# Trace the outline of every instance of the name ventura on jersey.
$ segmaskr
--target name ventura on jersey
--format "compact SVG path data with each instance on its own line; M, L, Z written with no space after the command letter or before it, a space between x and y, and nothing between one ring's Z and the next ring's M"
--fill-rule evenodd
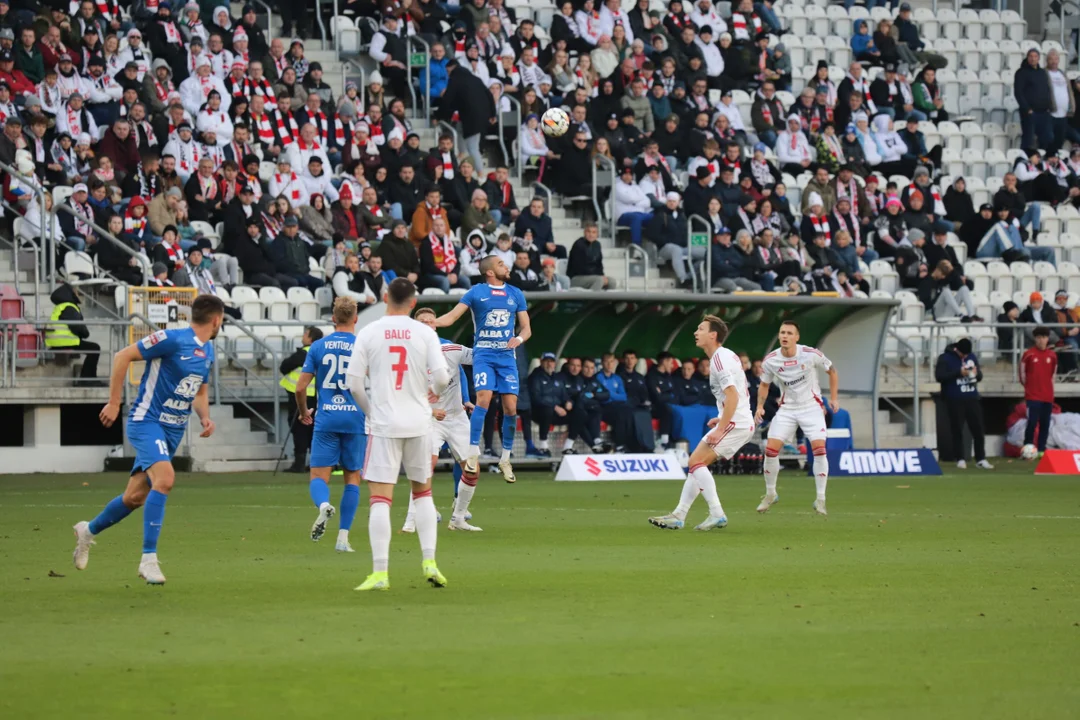
M763 381L767 383L780 383L783 391L779 402L784 407L798 408L817 405L823 407L817 367L827 371L832 367L831 361L818 350L809 346L797 345L795 355L789 358L783 356L780 350L773 351L763 359Z

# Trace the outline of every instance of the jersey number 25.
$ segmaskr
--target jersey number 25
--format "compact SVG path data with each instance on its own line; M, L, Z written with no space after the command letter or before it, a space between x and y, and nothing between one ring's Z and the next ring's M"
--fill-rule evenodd
M322 384L323 389L345 391L349 389L346 379L347 366L349 358L346 356L340 356L330 354L323 356L322 365L327 368L327 371Z

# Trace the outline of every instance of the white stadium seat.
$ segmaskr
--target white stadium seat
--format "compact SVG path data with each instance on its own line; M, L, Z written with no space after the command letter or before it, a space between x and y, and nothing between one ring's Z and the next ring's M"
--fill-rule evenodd
M248 321L261 321L263 317L262 303L259 299L259 295L253 288L246 286L235 286L231 292L231 296L235 307L240 310L243 320Z
M993 289L997 291L1012 294L1015 290L1014 283L1014 279L1008 264L997 260L993 260L987 263L987 272L990 276Z
M280 288L269 286L263 286L259 292L259 299L266 310L267 319L274 322L281 322L290 320L291 306L287 297L284 292Z
M313 322L319 319L319 305L311 291L303 287L296 286L289 289L286 296L292 308L292 315L296 320L304 322Z

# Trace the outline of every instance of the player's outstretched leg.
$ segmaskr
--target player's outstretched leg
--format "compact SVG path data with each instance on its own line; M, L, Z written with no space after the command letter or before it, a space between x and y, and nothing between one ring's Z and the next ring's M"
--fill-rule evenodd
M479 473L480 444L483 433L484 424L488 410L487 404L491 399L491 391L477 391L477 402L470 417L470 426L469 457L465 459L464 470L470 473Z
M175 477L171 462L158 462L149 468L148 473L152 482L152 488L146 496L144 508L144 533L143 548L138 575L150 584L161 585L167 581L160 568L157 553L157 546L164 519L166 502L173 485Z
M704 531L726 527L727 519L719 500L714 479L705 463L691 463L690 469L690 475L696 481L701 492L709 507L709 517L694 528L697 530Z
M388 565L391 533L390 512L393 486L382 483L369 483L372 493L370 500L369 517L369 537L372 553L373 571L356 590L360 591L389 590Z
M826 448L823 441L820 446L813 447L814 462L813 467L816 491L816 498L813 504L813 508L815 512L821 515L827 515L826 504L826 489L829 471L829 465Z
M360 498L358 473L346 471L345 476L347 483L344 488L340 505L341 509L339 525L339 531L335 547L336 552L354 552L349 542L349 535L354 518L358 508ZM349 481L355 478L354 482Z
M757 508L758 513L766 513L772 505L779 501L776 490L778 475L780 468L779 456L780 448L779 442L773 447L773 441L769 441L766 446L763 464L763 470L766 492Z
M467 475L463 473L449 524L449 530L461 530L479 532L483 530L467 522L471 517L468 508L475 492L478 476L472 475Z
M434 587L440 588L447 586L447 580L438 569L435 560L438 521L431 490L430 483L425 486L414 482L412 494L416 524L416 533L420 543L422 554L422 569L425 579Z
M499 469L502 473L507 483L514 483L516 480L510 458L513 447L514 438L518 417L516 414L507 414L504 408L503 420L500 434L502 441L502 452L500 461L498 465Z
M111 500L95 518L89 522L83 521L76 524L73 529L77 542L73 555L74 566L78 571L87 568L90 546L95 544L93 537L108 528L126 518L135 509L125 504L123 494Z
M311 498L318 511L317 517L311 529L310 538L317 543L325 533L327 522L336 512L335 508L329 503L330 493L327 481L319 477L312 477L309 484L309 490Z
M686 517L695 500L700 493L700 489L692 474L689 472L682 488L679 503L675 510L667 515L650 517L649 522L657 528L678 530L684 527Z

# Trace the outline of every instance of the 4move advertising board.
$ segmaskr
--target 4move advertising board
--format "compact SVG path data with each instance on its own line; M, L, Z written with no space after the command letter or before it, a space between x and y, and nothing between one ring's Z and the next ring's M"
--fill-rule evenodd
M941 475L942 471L932 451L928 449L917 449L842 450L828 450L829 474L834 477L841 476L872 475L888 476L895 475Z
M673 453L659 454L572 455L564 456L561 462L555 480L560 481L656 480L683 479L687 476L683 462Z

